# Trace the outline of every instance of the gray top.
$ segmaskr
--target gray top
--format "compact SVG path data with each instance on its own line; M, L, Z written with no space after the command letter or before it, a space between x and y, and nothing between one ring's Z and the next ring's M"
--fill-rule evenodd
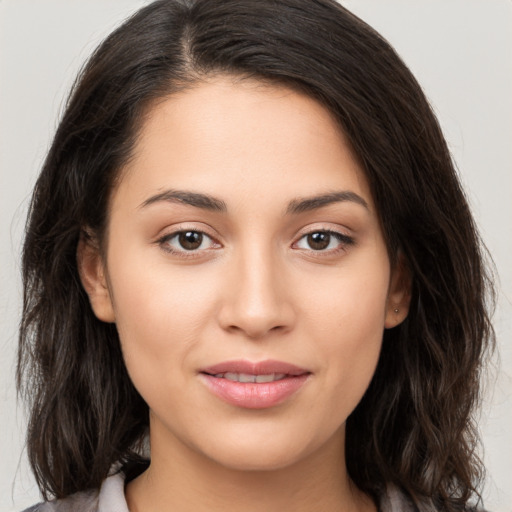
M23 511L26 512L129 512L124 493L124 474L121 472L108 477L103 483L99 491L92 491L77 493L65 499L41 503ZM380 507L380 512L413 512L414 508L401 492L394 487L389 487L386 494L381 498Z

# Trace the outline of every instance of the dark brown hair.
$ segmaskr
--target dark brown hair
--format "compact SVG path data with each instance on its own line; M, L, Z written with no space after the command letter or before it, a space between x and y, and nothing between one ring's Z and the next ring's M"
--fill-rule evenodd
M402 253L413 276L411 313L402 325L385 331L380 361L371 385L347 423L346 452L349 475L361 489L376 498L391 482L403 490L421 511L458 511L477 496L482 467L475 453L477 438L471 412L479 400L479 384L483 358L494 340L486 303L492 289L482 262L482 246L439 125L419 85L389 44L372 29L333 0L159 0L142 9L106 39L93 55L76 82L33 194L23 254L24 306L20 336L18 384L31 405L27 452L43 495L62 497L83 489L99 487L114 462L121 461L127 468L143 459L135 453L148 428L148 409L127 376L115 326L100 322L93 313L77 272L76 253L78 240L85 227L102 241L107 223L110 192L129 155L149 104L157 99L191 86L209 74L224 73L287 85L319 101L336 117L364 168L379 213L392 262Z

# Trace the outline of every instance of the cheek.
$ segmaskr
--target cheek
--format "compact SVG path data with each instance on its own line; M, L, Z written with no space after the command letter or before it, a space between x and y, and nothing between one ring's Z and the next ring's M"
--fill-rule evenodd
M186 367L188 359L193 352L207 324L212 318L212 312L215 308L217 283L207 272L202 276L196 271L192 273L191 267L170 266L163 258L155 263L144 264L144 258L136 256L136 251L126 252L127 256L119 259L114 252L110 258L112 262L110 276L115 316L126 366L131 377L139 391L144 395L142 387L159 382L166 383L170 386L178 386L176 370ZM158 379L148 379L148 376L158 376Z
M326 382L329 390L328 399L332 401L333 410L340 410L341 415L348 415L360 400L373 376L379 357L383 336L389 277L389 267L385 258L379 258L370 265L361 264L361 271L354 267L347 267L346 272L341 268L338 276L333 276L324 282L317 281L316 286L311 285L304 288L304 296L308 296L309 311L303 311L310 338L315 339L316 348L326 362ZM343 411L336 407L341 401L345 404Z
M303 311L317 327L323 335L324 340L338 336L349 344L361 345L373 332L382 335L384 327L390 272L387 256L376 251L376 254L370 253L367 257L355 259L336 269L332 269L327 273L312 275L304 284L301 291L302 298L301 303L309 305ZM339 344L333 344L331 348L335 350Z

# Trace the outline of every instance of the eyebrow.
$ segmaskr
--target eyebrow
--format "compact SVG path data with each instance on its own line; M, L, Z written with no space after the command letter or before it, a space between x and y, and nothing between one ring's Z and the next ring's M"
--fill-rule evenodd
M343 202L352 202L360 205L369 210L368 203L359 195L351 191L341 191L337 192L332 192L315 196L295 199L290 202L286 210L286 214L299 214L305 212L314 210L334 203Z
M222 200L206 194L188 191L174 190L171 189L152 196L144 201L140 206L140 208L146 207L158 202L166 202L186 204L198 208L223 213L227 212L227 204ZM290 201L286 209L286 214L298 214L318 209L325 206L335 203L344 202L352 202L360 205L369 210L367 202L359 195L351 191L339 191L337 192L331 192L315 196L295 199Z
M163 202L180 203L207 210L219 212L227 212L226 202L206 194L187 191L173 190L168 190L150 197L141 204L140 208L146 207L158 202Z

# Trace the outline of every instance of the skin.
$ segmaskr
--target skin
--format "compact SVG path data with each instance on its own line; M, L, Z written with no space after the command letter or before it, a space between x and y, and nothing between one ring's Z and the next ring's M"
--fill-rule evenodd
M408 280L401 264L392 270L377 213L361 167L329 112L310 98L286 88L218 75L182 93L161 100L148 111L131 159L112 195L105 260L94 245L81 240L78 255L82 280L98 319L117 324L128 373L150 408L151 466L127 486L126 493L130 511L279 511L372 511L376 506L349 481L344 460L345 423L366 390L377 364L384 329L394 327L406 317L408 305ZM213 395L198 376L199 368L233 359L261 360L278 359L306 369L312 373L301 389L280 405L264 409L244 409L225 402ZM208 194L224 204L226 211L214 211L162 197L169 189ZM290 213L291 207L302 199L341 191L354 195L306 211ZM181 230L205 232L200 249L185 251L174 234ZM312 248L307 233L340 232L342 239L331 236L327 249Z

